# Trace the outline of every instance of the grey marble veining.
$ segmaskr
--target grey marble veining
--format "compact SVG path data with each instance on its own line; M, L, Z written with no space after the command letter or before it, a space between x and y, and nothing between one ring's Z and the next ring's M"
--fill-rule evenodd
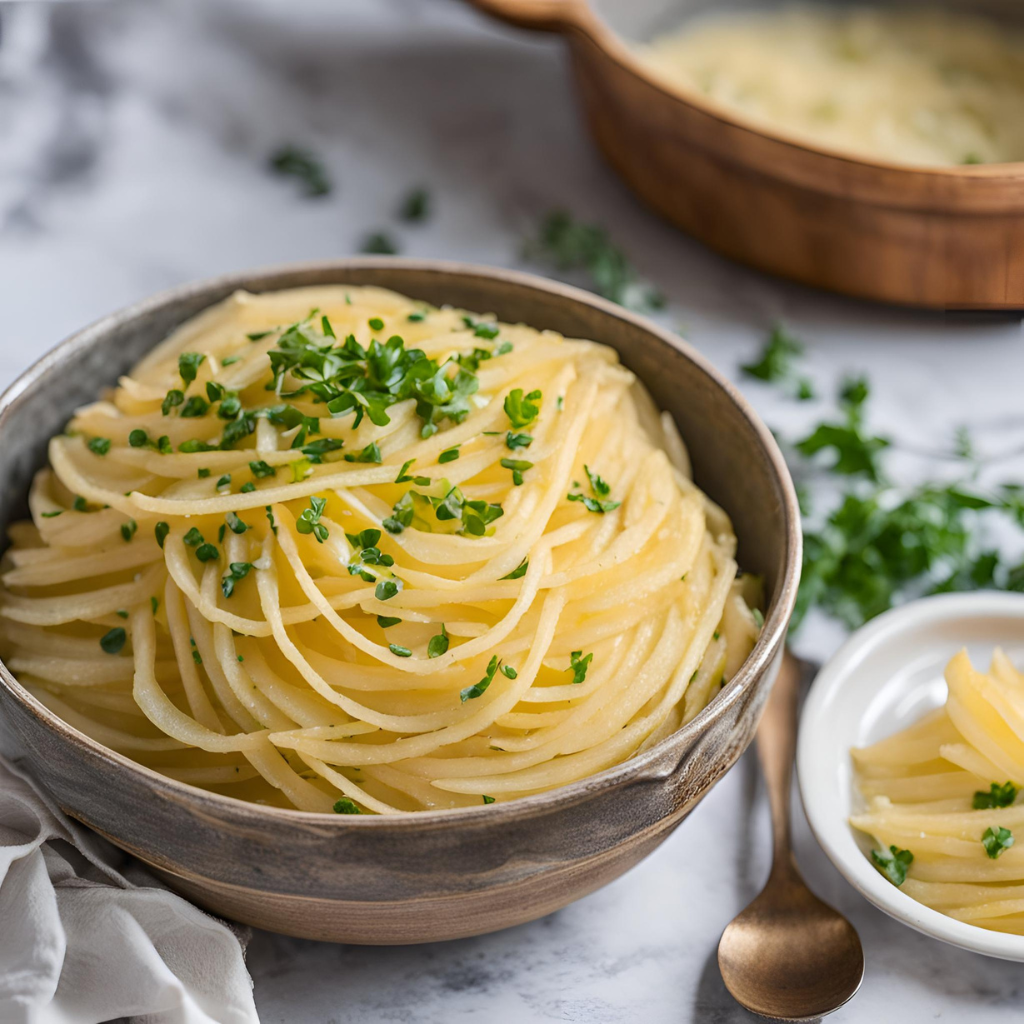
M826 397L846 372L869 372L873 386L872 427L900 439L893 472L906 479L961 471L947 453L955 425L969 425L992 480L1024 479L1024 422L1019 395L1024 373L1024 332L1015 318L941 316L865 306L774 281L720 259L647 214L600 162L579 123L558 42L497 28L450 0L84 0L0 6L0 382L5 383L55 342L85 322L165 286L232 268L354 252L367 231L387 229L408 253L518 266L521 240L544 212L557 205L604 224L669 301L662 320L678 328L730 375L759 349L768 324L781 319L808 342L807 368ZM247 954L265 1024L487 1021L508 1024L555 1021L729 1024L750 1020L724 992L713 956L720 930L757 892L767 872L768 821L752 757L747 756L661 849L615 884L544 920L499 934L442 945L386 949L330 946L257 933ZM862 994L833 1018L838 1022L1019 1022L1024 1004L1024 968L956 950L913 933L870 907L832 870L800 819L797 823L798 858L818 893L852 917L864 940L869 968ZM337 188L315 201L266 170L267 154L285 141L309 146L322 157ZM769 387L741 382L768 422L792 437L821 417L829 403L793 403ZM430 188L437 214L423 226L399 225L394 210L404 191L420 183ZM844 635L833 622L810 620L796 642L805 655L827 657ZM1019 556L1024 539L1010 532L994 539Z

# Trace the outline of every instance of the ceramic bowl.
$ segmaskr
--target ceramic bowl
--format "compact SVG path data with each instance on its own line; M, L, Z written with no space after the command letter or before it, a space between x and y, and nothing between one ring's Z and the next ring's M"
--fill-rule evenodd
M770 434L735 389L690 347L656 325L590 294L525 275L464 265L381 258L364 258L235 274L174 289L100 321L65 341L29 370L0 399L0 527L25 514L25 496L32 472L44 462L46 440L62 429L75 407L92 399L178 324L239 288L260 291L330 283L383 286L438 305L446 303L610 344L647 385L657 403L672 413L690 448L696 481L734 517L742 566L764 577L767 599L765 628L748 660L727 687L684 728L635 759L576 783L525 799L469 809L366 816L312 814L260 806L193 788L142 767L70 728L34 699L0 665L0 718L26 751L29 766L66 811L153 867L172 887L219 914L271 930L323 940L386 944L439 940L487 932L542 916L614 879L661 843L736 760L752 738L778 662L798 580L801 547L796 497L782 458Z
M803 283L862 298L934 308L1024 309L1024 163L937 167L891 163L825 147L768 126L692 91L669 85L638 55L638 46L690 19L725 10L774 8L791 0L469 0L475 7L517 26L560 33L567 43L577 90L589 129L608 162L645 203L690 234L731 258ZM1019 28L1024 21L1020 0L890 0L917 6L934 4L989 15Z
M868 745L901 730L946 700L945 663L964 646L977 666L988 666L994 646L1002 646L1015 665L1024 663L1024 595L978 592L925 598L888 612L856 632L819 673L810 691L801 716L797 761L800 788L808 821L821 846L845 878L873 904L896 919L925 934L972 951L1009 960L1024 961L1024 936L998 933L954 919L921 904L893 885L875 869L869 858L871 841L848 824L849 815L862 806L854 785L850 747Z

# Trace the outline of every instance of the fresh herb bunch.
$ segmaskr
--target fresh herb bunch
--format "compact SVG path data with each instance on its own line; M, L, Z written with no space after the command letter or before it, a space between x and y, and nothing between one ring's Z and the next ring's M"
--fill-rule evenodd
M607 231L599 225L580 222L565 210L553 210L544 217L536 237L524 244L523 257L532 262L551 265L560 271L580 271L588 277L590 287L603 297L628 307L643 310L661 309L664 305L664 298L656 288L638 277L624 253L611 239Z
M979 535L983 515L1001 514L1024 528L1024 488L1007 484L991 493L982 493L969 474L957 482L926 482L910 488L896 484L885 472L884 457L895 443L865 430L865 410L871 391L866 377L844 380L837 395L841 418L819 423L809 434L787 447L795 477L804 479L818 469L847 481L838 503L814 529L805 527L802 577L792 624L795 630L813 606L854 628L915 594L992 588L1024 591L1024 565L1002 566L998 552L982 547ZM747 373L785 386L797 379L793 361L803 350L785 340L789 335L774 329L758 361L741 368ZM959 430L955 454L963 460L974 460L968 434Z

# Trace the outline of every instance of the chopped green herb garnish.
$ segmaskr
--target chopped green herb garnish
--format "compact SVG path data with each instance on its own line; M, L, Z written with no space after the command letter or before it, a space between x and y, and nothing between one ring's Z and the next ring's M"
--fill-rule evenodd
M555 210L547 215L541 225L538 235L523 248L527 259L553 265L561 271L582 271L589 279L589 286L601 296L628 307L643 310L660 309L664 304L664 298L656 288L640 280L621 249L613 243L606 230L599 225L578 222L565 210Z
M179 374L186 386L196 380L198 369L201 364L205 361L205 355L198 353L182 353L179 357L178 362Z
M430 477L420 476L410 476L407 472L416 459L410 459L403 464L395 481L396 483L413 482L420 486L429 486L431 482Z
M253 567L251 563L247 562L232 562L229 566L229 572L222 577L221 584L222 592L225 598L229 598L233 595L235 583L243 579Z
M511 450L515 450L529 447L534 438L529 434L509 431L506 433L505 444Z
M411 322L423 322L426 318L426 312L420 311L415 311L407 315L407 320Z
M392 255L399 253L399 247L392 237L384 232L373 232L366 236L361 244L360 251L366 254Z
M161 406L162 415L166 416L170 415L172 409L181 405L184 401L184 394L182 390L178 389L170 389L163 400Z
M593 653L589 653L584 657L582 651L572 651L570 658L570 665L568 670L573 672L572 684L580 684L585 680L589 666L593 658Z
M441 452L438 457L438 462L441 464L445 464L457 460L460 456L460 445L458 445Z
M328 529L320 520L328 499L310 496L310 506L303 511L296 522L296 528L299 533L308 535L313 534L319 543L323 543L329 535Z
M354 549L364 549L376 546L381 536L381 531L374 528L368 528L361 531L357 534L352 534L346 533L345 536Z
M151 596L150 601L152 614L155 616L157 613L159 606L159 600L155 596Z
M129 616L129 612L124 609L118 609L115 613L117 616L123 619L127 619Z
M62 509L58 509L50 511L41 513L43 518L54 518L62 514L64 510Z
M250 528L234 511L226 513L225 517L226 525L236 534L241 534Z
M497 656L493 656L488 664L485 676L477 683L460 691L460 700L463 704L468 700L478 698L488 689L497 671L500 662Z
M912 852L908 850L898 849L895 845L891 845L888 854L884 851L872 850L871 855L873 861L886 877L897 887L901 886L906 879L908 870L914 859Z
M523 577L527 572L529 565L529 557L523 559L519 566L507 575L499 578L503 580L514 580Z
M192 527L184 536L183 540L185 544L195 547L203 543L204 539L203 535L196 527ZM165 536L167 531L163 531Z
M137 530L138 526L137 522L133 519L129 519L126 523L121 524L120 531L124 541L128 542L132 540Z
M276 475L277 471L275 467L271 466L263 460L249 461L249 468L255 478L266 478Z
M991 783L989 792L977 791L973 794L972 808L978 810L982 809L1003 808L1011 806L1015 801L1019 789L1008 781L1003 784Z
M529 426L537 417L539 413L539 406L542 396L541 391L535 390L524 396L522 388L512 389L504 401L504 410L514 428L521 428Z
M356 803L349 798L343 797L334 803L333 808L334 812L340 814L361 814L363 813Z
M594 494L599 497L606 497L610 492L610 486L605 482L601 476L591 471L587 465L583 465Z
M491 796L486 795L482 795L482 800L484 805L492 804L495 802L495 798Z
M745 364L739 368L747 375L768 382L781 382L790 379L794 372L793 361L803 353L803 345L785 331L781 325L775 325L756 362Z
M402 622L403 620L398 617L392 617L377 615L377 624L383 629L389 628Z
M507 458L503 458L499 461L501 466L512 471L513 485L518 486L522 485L524 479L522 474L533 467L534 463L524 460L518 460Z
M501 668L502 673L509 679L513 680L517 678L518 674L517 670L512 665L502 665Z
M272 532L276 535L278 531L271 505L267 505L265 508L265 512Z
M202 563L219 559L219 550L215 545L208 543L202 543L196 550L196 556Z
M397 579L382 580L376 584L375 593L376 600L385 601L391 599L398 593L401 588L401 581Z
M221 367L227 367L236 363L241 360L241 356L233 355L234 356L229 356L221 360Z
M382 460L381 452L376 442L372 442L361 450L358 454L350 453L345 455L345 460L349 462L355 462L375 464L380 464Z
M332 187L331 182L320 160L308 149L289 144L282 146L273 152L268 159L268 167L279 175L292 177L301 182L305 196L312 198L320 197L329 194Z
M111 439L99 437L94 437L87 442L87 446L90 451L97 455L102 456L106 455L109 451L111 447Z
M420 186L409 191L400 204L398 214L401 219L408 222L421 222L427 219L430 213L430 198L428 192Z
M119 654L125 645L127 637L126 630L122 627L115 627L110 630L100 638L99 644L104 652L113 655Z
M252 332L245 335L250 342L257 342L273 334L274 330L268 330L264 331Z
M991 859L997 859L1007 849L1013 845L1014 839L1012 832L1004 827L995 826L987 828L982 837L981 841L987 855Z
M371 329L378 332L384 330L384 321L378 317L374 317L369 319L368 323Z
M449 645L449 638L444 623L442 623L440 633L431 637L428 643L428 657L432 659L439 657L448 651Z
M573 501L582 502L588 511L601 514L612 511L620 506L621 502L615 501L603 501L586 496L580 493L569 493L566 500Z
M389 646L389 651L397 657L406 658L411 657L412 653L410 649L404 647L396 644L391 643Z
M154 529L155 537L159 546L163 549L165 540L170 530L169 524L164 521L156 522Z

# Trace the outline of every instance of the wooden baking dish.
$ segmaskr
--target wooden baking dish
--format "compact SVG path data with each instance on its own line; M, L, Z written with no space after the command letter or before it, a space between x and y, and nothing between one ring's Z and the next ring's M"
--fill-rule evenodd
M567 41L585 113L594 137L610 163L644 201L687 232L734 259L810 285L873 300L935 308L1024 309L1024 163L928 168L881 162L814 147L801 140L765 130L695 94L680 93L660 83L631 47L710 5L699 0L469 0L474 6L516 26L559 32ZM983 0L965 6L1021 21L1023 6L1005 0Z

